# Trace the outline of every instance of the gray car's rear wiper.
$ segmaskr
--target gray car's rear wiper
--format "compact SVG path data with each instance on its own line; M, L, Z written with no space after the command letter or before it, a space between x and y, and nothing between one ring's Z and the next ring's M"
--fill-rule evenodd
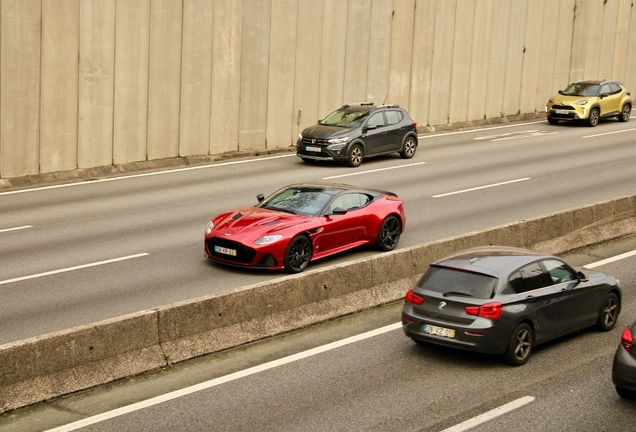
M444 297L450 296L452 295L470 297L474 297L473 295L466 293L454 291L450 291L443 294Z

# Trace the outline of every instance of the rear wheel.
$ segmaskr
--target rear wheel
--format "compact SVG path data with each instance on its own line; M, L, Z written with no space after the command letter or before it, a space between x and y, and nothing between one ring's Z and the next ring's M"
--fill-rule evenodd
M300 235L293 238L289 244L285 253L284 264L285 270L289 273L298 273L304 270L308 264L311 256L311 244L308 238L304 235Z
M613 329L616 323L620 309L620 303L619 299L617 295L613 293L609 293L604 300L599 311L598 319L597 324L597 328L601 331L609 331Z
M346 162L348 166L353 167L358 167L362 163L363 157L363 148L358 144L354 144L351 148Z
M559 122L559 120L557 119L553 119L555 118L548 117L547 120L549 124L553 125L557 125Z
M622 108L621 113L618 117L619 121L623 122L627 122L629 120L631 112L631 105L627 103L625 103Z
M504 355L504 360L511 365L518 366L525 364L528 360L531 354L533 346L533 332L531 327L525 323L521 323L514 330L510 340L509 345Z
M400 152L400 156L405 159L409 159L413 157L416 151L417 145L416 141L415 140L412 136L410 136L405 139L402 149Z
M599 112L598 108L593 108L590 112L589 116L587 120L587 125L591 127L595 127L598 124L599 120Z
M394 249L398 243L401 234L402 228L400 220L396 216L390 215L382 222L376 241L376 247L382 251L389 251Z
M636 398L636 392L633 391L628 389L616 386L615 388L618 395L624 398L628 399L632 399Z

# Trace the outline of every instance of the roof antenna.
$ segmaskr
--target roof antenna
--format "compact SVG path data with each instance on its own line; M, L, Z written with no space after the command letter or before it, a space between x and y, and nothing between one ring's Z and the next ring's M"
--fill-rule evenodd
M386 100L388 96L388 93L387 96L386 94L383 102L382 105L385 105Z

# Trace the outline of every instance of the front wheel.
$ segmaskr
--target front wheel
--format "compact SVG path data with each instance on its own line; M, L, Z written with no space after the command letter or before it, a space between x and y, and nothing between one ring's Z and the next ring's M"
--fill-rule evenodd
M598 108L593 108L590 112L589 116L587 120L587 125L590 127L594 127L598 124L599 120L599 112Z
M346 162L348 166L353 167L358 167L362 163L363 157L363 148L358 144L354 144L351 148Z
M415 152L416 154L417 144L415 140L412 136L408 136L410 137L407 137L400 152L400 156L405 159L410 159L414 156Z
M527 323L521 323L514 330L510 340L509 345L504 355L504 360L508 363L514 366L519 366L525 364L528 360L532 351L534 341L532 328Z
M620 309L620 303L619 299L617 295L613 293L609 293L604 300L600 309L597 322L597 328L601 331L609 331L613 329L616 323Z
M311 244L308 238L304 235L299 235L292 239L287 248L284 259L284 266L286 271L293 274L303 271L309 263L311 256Z
M389 251L394 249L398 244L402 229L401 221L395 216L391 215L386 218L382 223L376 240L376 247L382 251Z
M624 104L622 108L621 113L618 117L619 121L623 122L627 122L629 120L631 112L631 105L627 103L625 104Z

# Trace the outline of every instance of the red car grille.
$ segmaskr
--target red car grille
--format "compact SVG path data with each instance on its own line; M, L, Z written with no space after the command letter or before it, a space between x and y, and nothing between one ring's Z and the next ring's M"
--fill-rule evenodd
M255 250L240 243L233 241L220 238L208 238L206 241L206 245L209 254L213 257L221 259L225 261L248 264L252 262L256 254ZM236 256L224 253L217 252L214 247L216 246L236 251Z

